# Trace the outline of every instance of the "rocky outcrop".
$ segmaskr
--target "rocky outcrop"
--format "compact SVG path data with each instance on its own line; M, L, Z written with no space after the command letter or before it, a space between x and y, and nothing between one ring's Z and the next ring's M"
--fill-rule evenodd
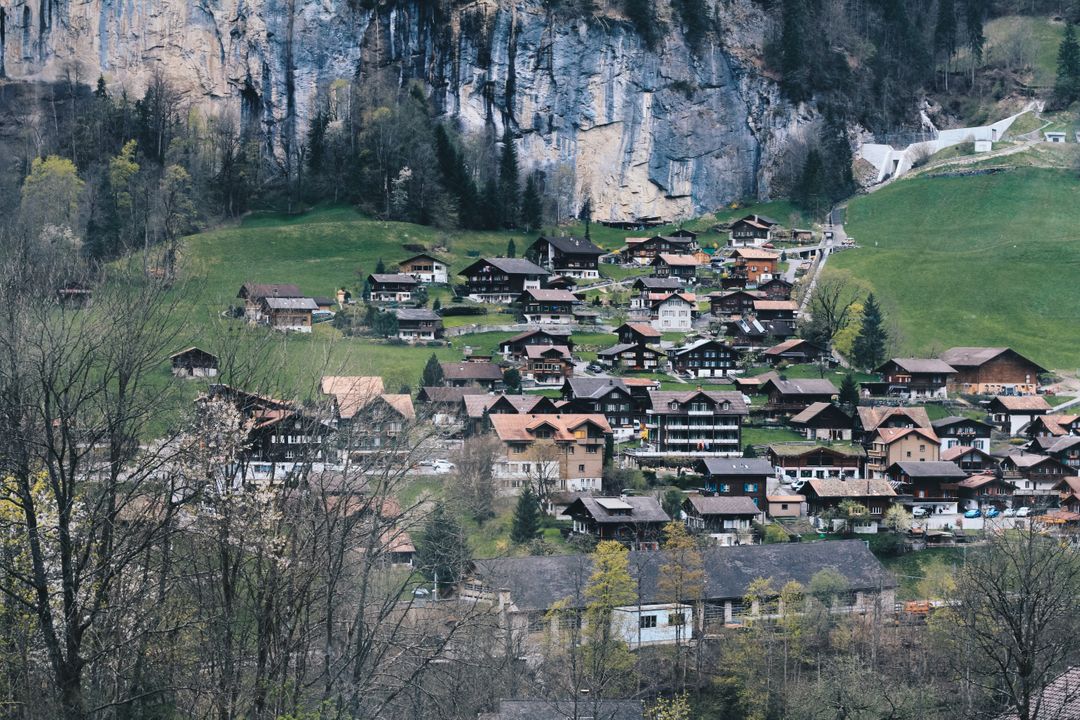
M575 202L590 193L597 218L624 219L642 215L684 216L712 209L735 199L770 196L786 148L805 134L813 113L798 112L782 99L775 84L757 69L766 18L750 0L736 0L716 6L718 32L693 52L677 29L667 31L655 49L646 49L629 24L616 15L571 19L551 16L539 0L483 0L449 7L427 0L381 2L351 0L0 0L0 71L15 79L54 79L76 75L89 83L102 73L113 87L120 85L137 95L155 69L163 71L193 103L238 112L265 137L267 150L287 159L303 136L311 112L347 80L367 77L374 68L394 68L401 80L423 79L440 111L457 118L465 131L511 128L518 142L522 164L573 178Z

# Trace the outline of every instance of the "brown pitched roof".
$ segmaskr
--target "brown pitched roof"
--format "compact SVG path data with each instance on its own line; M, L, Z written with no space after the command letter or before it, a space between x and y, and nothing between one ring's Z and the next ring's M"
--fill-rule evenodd
M320 389L323 394L333 397L337 405L340 417L344 419L350 419L360 410L384 392L384 386L382 378L377 376L325 376L321 378Z
M476 387L458 387L424 386L418 395L418 399L429 402L447 404L455 404L461 402L463 397L477 395L487 395L487 389Z
M902 369L912 373L956 374L956 369L944 361L936 359L904 358L892 358L877 370L878 372L892 362Z
M687 499L695 511L702 515L759 515L761 511L750 497L745 496L729 497L714 496L710 497L699 495L690 495Z
M831 408L836 408L831 403L818 401L813 403L803 410L791 418L790 423L794 425L805 424L809 422L821 413ZM837 407L836 410L846 416L844 412ZM848 423L845 427L850 428L850 418L848 418Z
M661 332L648 323L628 322L616 329L628 328L645 337L649 337L658 338L662 336Z
M532 288L524 291L524 294L531 296L534 300L543 301L577 302L578 298L574 294L567 290L551 289L538 289Z
M808 342L801 338L791 338L765 350L762 354L768 356L779 355L800 345ZM755 307L757 307L757 303L755 303Z
M488 362L464 362L458 363L440 362L444 378L452 380L502 380L502 370L495 364Z
M660 253L657 258L670 266L696 266L700 265L699 261L692 255L680 254L675 254Z
M808 484L819 497L887 497L897 495L888 480L881 479L851 479L847 480L835 479L815 479L809 480Z
M941 355L941 359L956 368L971 367L978 367L990 361L1007 352L1012 352L1035 367L1041 372L1046 372L1044 368L1007 347L955 347L945 351Z
M768 310L777 311L786 310L794 312L798 310L798 303L788 300L755 300L752 305L756 311Z
M901 415L906 417L919 427L930 428L932 424L924 407L858 407L857 411L862 426L867 432L877 429L881 424L894 415Z
M508 394L486 395L469 395L462 398L467 414L470 418L480 418L486 410L490 409L496 402L503 400L511 405L520 414L531 413L537 404L548 398L541 395L514 395Z
M415 412L411 396L408 394L383 394L379 397L404 418L410 420L415 418Z
M997 396L993 399L1007 410L1012 411L1038 411L1036 410L1048 411L1052 409L1043 396L1035 395L1031 396Z
M917 434L934 443L939 443L940 439L932 429L922 428L878 428L876 432L885 444L891 444L910 434Z
M978 454L987 459L995 459L989 453L977 448L966 446L955 446L942 451L939 458L943 461L954 461L966 454L973 452Z
M733 252L732 257L740 257L749 260L779 260L780 254L765 250L761 250L752 248L738 248Z
M291 298L303 297L303 294L296 284L273 284L251 283L244 283L238 293L238 297L245 296L253 300L260 299L264 297L293 297Z
M598 414L567 414L545 415L521 414L515 415L501 414L490 416L490 421L497 436L504 441L527 441L536 440L534 432L542 426L549 426L554 432L554 439L567 441L575 439L574 430L586 423L592 423L606 433L610 433L611 429L605 416Z
M567 346L563 345L529 345L525 347L526 358L535 359L540 358L551 351L557 351L561 358L570 359L570 352Z

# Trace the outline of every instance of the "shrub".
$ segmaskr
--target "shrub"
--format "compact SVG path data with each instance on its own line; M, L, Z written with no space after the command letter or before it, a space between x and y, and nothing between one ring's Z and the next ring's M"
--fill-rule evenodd
M462 305L456 306L447 306L443 307L439 310L439 314L444 317L451 316L479 316L488 314L488 309L482 306Z

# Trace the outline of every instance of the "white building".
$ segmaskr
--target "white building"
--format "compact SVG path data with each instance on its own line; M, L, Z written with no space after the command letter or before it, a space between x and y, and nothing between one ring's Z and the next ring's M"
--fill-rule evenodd
M625 641L631 649L652 645L673 644L679 639L679 633L684 642L689 640L694 623L692 606L684 604L665 603L619 607L615 608L612 621L614 632Z
M654 328L663 332L689 332L693 327L693 317L696 310L696 300L694 295L689 293L674 293L652 303L651 311L652 317L651 323Z

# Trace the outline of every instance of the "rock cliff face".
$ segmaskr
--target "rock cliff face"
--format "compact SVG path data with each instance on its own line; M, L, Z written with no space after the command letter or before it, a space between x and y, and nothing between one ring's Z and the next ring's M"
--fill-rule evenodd
M310 113L348 79L366 77L373 68L395 68L403 79L424 79L441 111L457 118L466 132L510 126L518 140L522 166L573 174L576 204L588 192L599 219L657 215L672 218L710 210L734 199L769 196L786 148L805 134L813 113L797 111L782 100L776 86L756 69L766 19L749 0L731 0L715 7L721 32L692 52L679 30L669 30L654 50L645 48L629 23L613 14L584 20L550 16L539 0L483 0L436 10L433 0L197 0L0 0L0 77L50 80L75 74L90 84L102 73L111 85L140 95L151 72L160 68L194 103L237 112L259 127L269 152L288 158L303 137Z

